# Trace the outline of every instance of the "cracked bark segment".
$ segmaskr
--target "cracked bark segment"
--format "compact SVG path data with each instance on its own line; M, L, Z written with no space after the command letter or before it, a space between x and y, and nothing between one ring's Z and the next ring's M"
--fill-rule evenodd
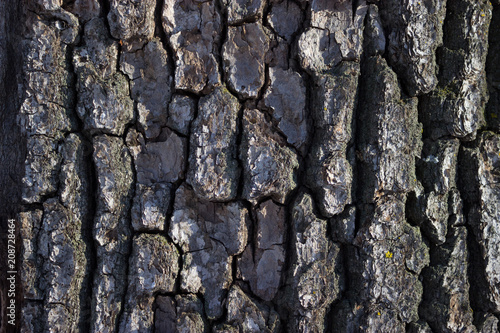
M62 144L58 154L61 161L60 173L59 200L55 198L48 199L44 203L43 222L41 211L30 212L21 214L23 243L23 254L26 260L22 270L25 299L35 299L43 301L40 317L46 327L57 330L68 330L76 331L82 327L89 318L85 317L89 306L85 295L90 276L88 271L90 254L90 248L87 243L89 234L88 217L88 197L89 185L87 177L88 171L84 160L88 151L80 135L70 134ZM30 317L30 313L25 314Z
M285 242L286 227L285 220L285 207L275 204L272 200L268 200L263 203L260 206L256 211L257 222L256 245L259 249L265 250L277 245L283 245Z
M207 37L212 34L212 38L219 38L216 31L213 31L221 25L220 17L216 10L214 1L210 0L195 0L185 3L181 0L175 0L170 2L166 2L163 7L163 14L162 19L163 27L167 35L176 34L180 32L190 32L199 30L202 34L202 37Z
M280 322L279 317L275 310L252 299L243 292L237 285L233 285L229 291L227 303L227 315L226 322L217 326L213 332L227 332L227 330L235 330L237 332L243 332L247 333L254 332L264 332L268 333L275 332L279 332L280 328Z
M492 5L487 1L483 1L460 0L447 2L447 15L444 27L444 52L442 60L446 61L446 53L456 51L458 58L455 60L462 60L455 64L448 64L442 71L442 75L441 79L446 83L472 74L479 75L484 75L484 70L488 41L488 36L487 32L490 24L491 18Z
M438 82L436 75L436 60L435 53L437 48L442 45L443 32L442 28L446 11L446 0L432 0L403 2L395 0L382 3L380 13L383 20L384 27L388 32L388 59L398 73L405 81L410 96L425 94L431 92L436 86Z
M189 135L189 130L191 122L194 117L197 105L196 100L191 97L183 95L174 94L168 108L169 109L168 116L167 125L174 130L175 130L184 135Z
M238 260L238 273L244 281L249 281L252 292L265 301L271 301L275 296L280 285L282 272L285 261L285 236L286 232L285 217L285 208L276 204L272 200L268 200L260 205L256 212L257 221L257 225L255 241L255 246L249 245Z
M300 193L292 205L291 220L292 234L290 251L291 265L286 278L286 286L280 297L280 305L286 308L290 313L288 320L288 330L292 332L315 331L320 332L324 330L325 316L328 309L333 301L339 298L343 286L340 247L327 238L327 221L317 218L313 210L313 200L309 194Z
M360 67L358 63L352 62L342 62L336 69L330 72L316 75L314 79L313 105L312 112L315 127L322 129L333 127L334 141L338 141L342 144L346 144L351 138L352 116L357 103L357 92L358 80L360 73Z
M318 198L318 203L321 214L327 217L331 217L342 212L347 204L351 204L352 198L351 190L353 179L352 167L349 161L347 160L345 151L340 151L334 150L333 143L331 139L334 135L331 130L323 131L320 130L315 137L315 143L311 149L308 161L307 178L307 183L314 192L316 198Z
M368 10L366 20L366 24L364 32L363 47L363 51L366 55L370 56L381 55L385 52L386 46L386 39L378 7L373 4L368 5Z
M80 312L72 315L78 320L78 327L85 328L90 319L90 297L86 297L90 292L89 285L92 278L90 268L92 263L89 258L91 258L91 211L90 192L91 188L89 175L91 171L87 161L91 152L90 144L81 134L69 134L61 147L61 155L62 159L60 176L59 195L59 201L68 211L71 225L65 226L68 237L68 241L73 249L76 265L73 275L73 279L68 296L78 302L74 307L74 311ZM56 234L63 228L57 226ZM70 316L73 311L73 307L70 307ZM56 317L54 321L59 321L60 317ZM60 249L60 253L66 252ZM67 270L61 270L67 274Z
M25 203L31 203L42 202L45 196L55 193L58 187L59 174L60 170L61 157L58 153L58 144L52 139L42 136L37 135L27 138L27 154L25 162L25 173L22 179L22 198Z
M138 120L139 127L148 139L154 138L160 135L161 128L165 126L167 121L167 106L170 100L172 80L170 66L168 59L167 53L163 47L159 38L154 38L141 49L133 53L121 52L120 66L121 70L130 78L131 96L137 104Z
M448 135L467 140L474 139L477 131L484 123L484 112L486 101L488 100L485 70L486 57L488 46L488 30L491 18L491 4L487 1L458 0L460 1L449 1L447 5L447 15L444 27L444 44L438 55L438 63L440 67L439 84L436 90L423 100L422 110L424 110L422 120L431 138L436 139Z
M244 99L251 98L257 98L260 90L264 84L265 78L265 56L269 49L269 40L264 29L260 23L250 23L239 26L233 27L228 27L228 36L222 48L223 65L229 88L237 93L239 97Z
M197 118L193 121L190 140L189 168L187 179L188 183L192 185L197 195L201 198L214 201L227 201L235 198L238 184L239 174L236 143L238 132L237 118L240 106L238 100L225 89L219 87L211 94L200 99Z
M500 229L497 224L500 219L500 177L498 172L500 165L500 135L490 132L485 132L477 139L475 148L463 148L461 184L466 202L470 205L469 215L467 220L472 228L480 249L479 259L482 264L473 269L477 276L476 287L485 299L481 304L481 310L496 312L500 311L500 265L498 261L500 254Z
M439 194L444 194L456 187L456 181L457 157L459 152L460 142L456 139L443 139L437 141L425 140L423 145L422 156L418 165L420 176L424 188L428 191L433 191Z
M451 212L448 206L449 198L449 192L456 188L456 180L457 158L460 145L458 139L445 139L437 141L425 140L422 152L422 157L417 165L418 177L422 182L424 188L419 188L415 190L415 195L410 195L410 216L415 223L422 225L422 229L433 243L438 245L442 244L446 241L447 229L450 215L455 215L459 212Z
M363 200L370 202L384 193L407 193L412 190L416 182L415 169L415 157L420 156L421 146L421 126L418 122L417 98L403 99L401 94L396 75L389 67L384 59L377 57L372 57L367 60L366 65L367 76L361 78L366 89L362 89L363 93L360 98L363 111L360 116L360 139L358 145L358 158L362 164L361 178L366 180ZM392 120L400 119L396 122Z
M89 254L89 250L81 235L82 222L81 217L62 205L57 199L51 198L44 202L44 215L38 239L37 253L40 257L40 277L39 286L44 293L43 320L46 326L56 331L62 331L66 330L77 331L82 323L81 320L86 318L80 318L81 313L85 311L84 305L86 301L81 294L85 294L89 276L87 269Z
M127 145L134 159L137 181L138 184L150 186L159 183L174 183L184 178L186 163L185 157L187 153L187 140L169 129L165 127L155 142L145 142L141 134L131 129L127 135Z
M169 235L172 239L184 252L199 251L208 247L210 243L209 235L207 235L204 219L199 221L198 216L198 212L213 212L214 208L214 203L204 202L200 203L193 191L183 184L177 190L175 196L174 209L169 227ZM211 211L206 205L210 205Z
M269 68L269 75L270 83L263 100L263 107L267 108L278 123L278 128L284 133L287 138L287 142L291 144L299 151L304 152L308 134L306 110L306 90L302 76L298 73L291 70L284 70L280 68Z
M175 246L169 243L166 238L160 235L143 234L133 238L132 251L129 263L128 286L124 310L119 330L122 332L153 332L154 324L154 319L153 304L155 299L155 295L159 293L169 293L176 292L176 281L179 270L179 254Z
M431 264L429 268L425 269L423 273L425 288L423 303L421 309L421 315L429 324L434 331L445 332L476 332L475 328L472 324L473 317L469 302L469 285L467 273L468 268L467 257L467 231L465 227L451 228L447 238L446 243L431 250Z
M89 217L90 193L90 180L89 176L90 170L87 161L90 154L91 144L84 139L82 135L73 133L68 135L61 148L61 156L62 160L60 170L59 195L60 202L69 210L76 221L82 225L80 232L85 233L89 228L86 222Z
M298 54L301 67L311 74L324 71L334 67L341 62L342 57L339 45L335 43L334 35L329 34L327 30L312 27L309 28L300 35L298 42Z
M110 41L104 22L100 19L94 19L85 25L85 46L75 48L73 55L73 62L77 76L78 100L76 110L84 125L84 129L92 134L99 133L123 135L126 125L134 118L133 102L129 95L129 83L124 75L116 71L116 59L118 55L118 43Z
M448 201L448 193L440 195L433 191L424 194L423 191L416 191L416 198L412 195L410 198L410 215L413 221L414 222L421 226L422 230L429 239L435 244L440 245L445 242L448 229L448 220L449 216Z
M85 129L93 134L105 133L103 134L121 135L124 133L126 125L131 122L134 116L133 111L133 102L129 96L129 86L124 74L116 73L111 77L106 80L102 80L97 77L97 72L87 64L76 64L79 81L79 92L77 111L84 124Z
M175 88L196 93L208 93L215 87L220 85L220 79L217 58L220 39L219 32L221 30L221 19L213 0L194 0L190 1L176 0L174 1L166 1L163 6L162 22L164 30L174 51L176 63L175 76Z
M270 38L269 43L269 49L265 57L265 62L269 67L276 68L280 68L286 70L290 68L289 63L289 50L291 46L282 38L272 33L269 37Z
M23 298L25 301L30 300L43 300L43 293L39 290L40 272L39 268L41 264L37 255L38 237L42 222L43 210L32 210L34 211L21 212L18 214L18 218L20 229L20 236L22 240L21 251L21 256L23 264L20 267L21 284L23 292ZM25 307L22 310L23 317L25 317Z
M193 293L201 292L204 296L206 313L209 319L219 318L222 314L222 303L232 281L231 272L232 256L239 254L243 251L247 243L249 219L247 210L239 203L235 202L227 204L211 202L199 199L193 191L183 184L176 192L173 214L169 230L169 234L173 241L184 251L181 275L181 289L186 292Z
M280 285L281 277L285 260L285 250L283 245L273 245L265 249L258 247L254 250L252 245L249 245L238 261L238 266L239 274L244 281L249 281L253 293L257 296L265 301L269 301L273 300L277 293Z
M181 273L181 289L186 292L193 293L203 293L205 301L205 312L208 318L213 320L221 317L223 313L223 303L225 299L227 291L232 283L232 257L228 255L223 245L219 241L209 240L207 248L199 251L185 253L182 257L183 265Z
M227 14L227 21L229 25L234 25L239 24L246 21L253 20L261 17L262 15L263 8L265 4L265 0L222 0L222 5L226 8Z
M243 116L243 136L240 151L240 159L242 160L244 169L243 178L244 182L243 189L243 197L255 204L263 198L270 197L277 202L284 204L287 194L295 188L297 183L297 170L299 166L298 160L296 155L291 149L287 147L284 139L272 131L272 127L266 120L263 113L255 109L245 109Z
M208 218L205 223L206 229L209 234L211 239L215 240L223 244L229 256L237 255L242 253L247 243L248 235L248 226L250 222L248 212L241 203L229 203L229 204L215 208L214 215L216 216Z
M342 58L346 60L358 60L361 54L364 18L368 9L364 1L358 4L353 1L345 1L337 3L325 0L311 0L311 26L314 27L327 30L334 38L334 41L339 47Z
M177 309L178 317L177 324L179 332L198 332L196 333L208 332L209 327L204 315L203 308L203 304L199 298L194 295L189 294L187 295L178 295L175 297L177 306L176 311Z
M355 236L356 210L356 206L347 206L343 212L335 216L329 220L330 227L332 240L338 242L346 244L351 244Z
M310 17L311 15L311 26L327 30L334 32L341 29L347 29L352 25L353 17L353 7L352 1L348 0L340 1L337 3L332 3L326 0L311 0Z
M422 295L422 285L418 278L421 271L429 262L428 250L422 239L419 228L412 227L405 221L404 202L393 196L384 196L377 201L372 210L365 206L362 213L362 227L359 231L354 241L355 248L349 248L348 256L353 258L348 261L351 284L351 290L356 293L355 302L336 312L336 318L342 321L343 311L352 311L357 312L356 317L351 319L351 325L359 325L359 329L364 332L395 331L404 330L405 323L418 320L418 308Z
M226 204L222 203L215 203L198 198L193 191L185 185L181 185L176 192L174 206L174 210L170 224L169 234L173 241L180 246L183 251L188 252L195 252L204 249L209 248L212 240L217 242L223 244L228 255L236 255L241 253L245 248L248 236L248 229L249 219L248 212L241 203L235 202Z
M351 138L352 118L356 103L357 87L359 72L359 64L346 62L341 64L335 72L330 74L318 74L315 78L315 88L312 113L314 118L315 134L307 161L306 184L313 190L318 202L320 211L325 217L330 217L343 211L345 205L351 203L352 168L346 157L346 147Z
M155 315L155 332L181 332L208 333L208 324L205 319L203 313L203 304L196 295L188 294L186 295L176 295L175 298L166 296L158 296L156 300L157 308Z
M133 201L131 216L131 224L134 231L161 231L165 229L167 212L171 203L171 197L170 193L171 189L171 184L156 183L151 185L136 184L135 195Z
M66 44L74 44L78 43L79 37L79 22L77 17L63 8L62 7L62 2L57 1L45 1L34 1L24 4L23 9L30 12L28 23L25 26L29 31L14 30L20 35L25 34L29 36L33 31L31 28L36 25L36 21L45 20L48 25L52 25L55 29L60 31L61 41ZM15 19L21 19L16 14L14 14Z
M136 173L135 195L133 201L131 216L131 220L132 228L136 231L140 231L155 230L160 231L165 229L166 218L167 212L171 204L171 199L170 195L172 184L184 178L184 172L186 163L185 158L187 151L187 139L178 136L166 127L165 127L158 138L159 141L146 143L142 135L136 131L131 129L127 135L127 145L130 152L133 157Z
M52 22L38 19L31 25L29 38L23 41L22 50L24 57L23 67L24 77L24 98L20 108L18 121L23 132L29 136L36 135L43 135L57 139L61 139L65 132L77 129L76 118L71 109L74 97L72 82L74 77L70 70L70 64L67 58L68 45L71 41L64 40L62 25L68 23L62 19L52 18Z
M107 78L115 73L118 65L118 49L119 43L111 39L104 20L100 18L90 20L84 27L83 36L83 45L79 47L76 47L73 53L73 63L75 67L77 63L85 64L88 62L89 66L93 67L99 77L103 79Z
M280 2L272 3L267 19L269 23L272 28L280 37L284 38L287 42L291 42L293 37L299 28L301 23L303 19L303 14L299 6L293 2L289 1L282 1Z
M322 0L312 0L310 9L311 27L302 33L298 42L298 54L301 66L310 74L319 73L334 67L342 60L359 60L361 55L363 36L363 24L364 18L368 9L364 1L355 8L354 7L351 0L338 2Z
M97 179L97 206L94 221L94 228L93 232L96 248L97 261L93 287L91 332L114 332L117 325L118 316L121 310L125 292L127 275L126 276L127 261L130 243L129 216L130 203L133 193L133 182L132 159L121 138L103 135L93 137L94 152L93 157Z
M75 15L84 23L88 22L90 20L99 16L101 12L101 3L97 0L76 0L71 3L63 4L64 8Z
M145 0L141 1L131 0L110 0L109 6L109 12L107 16L110 28L111 35L115 38L123 41L124 48L128 51L138 50L153 37L155 26L154 14L156 5L156 0Z

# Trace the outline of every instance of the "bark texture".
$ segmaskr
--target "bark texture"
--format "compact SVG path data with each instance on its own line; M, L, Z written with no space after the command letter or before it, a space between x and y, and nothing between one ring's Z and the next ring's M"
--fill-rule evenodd
M500 332L500 1L475 0L53 0L19 1L7 0L0 3L0 108L2 168L0 174L1 216L15 217L19 228L20 315L18 332L353 332ZM0 327L8 329L4 312Z

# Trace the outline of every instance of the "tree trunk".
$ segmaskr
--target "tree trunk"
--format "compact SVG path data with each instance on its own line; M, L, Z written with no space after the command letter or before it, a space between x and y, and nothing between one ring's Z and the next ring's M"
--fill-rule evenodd
M6 0L0 3L0 87L1 155L0 184L2 227L2 331L13 332L499 332L500 306L500 1L478 0L143 0ZM15 267L10 265L9 249L15 244ZM14 313L7 307L14 301Z

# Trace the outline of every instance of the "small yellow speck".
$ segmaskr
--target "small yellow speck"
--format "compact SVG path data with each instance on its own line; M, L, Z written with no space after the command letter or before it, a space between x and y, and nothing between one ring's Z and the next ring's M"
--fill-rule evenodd
M422 127L421 129L421 133L425 132L424 131Z
M378 316L381 316L381 314L379 310L377 313Z
M485 17L485 14L481 14L482 17Z
M385 255L386 258L392 258L393 257L393 253L391 251L387 251Z
M313 294L316 294L316 291L313 291Z

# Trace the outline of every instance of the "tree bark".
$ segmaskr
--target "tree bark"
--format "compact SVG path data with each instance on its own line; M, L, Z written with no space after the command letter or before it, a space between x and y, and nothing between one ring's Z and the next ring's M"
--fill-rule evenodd
M51 0L21 1L6 0L0 3L0 90L1 155L0 186L2 229L2 331L11 332L499 332L500 309L500 2L483 0L204 0ZM9 222L15 220L16 267L7 268ZM8 322L11 298L17 305L14 325ZM11 273L16 277L15 296L8 294Z

